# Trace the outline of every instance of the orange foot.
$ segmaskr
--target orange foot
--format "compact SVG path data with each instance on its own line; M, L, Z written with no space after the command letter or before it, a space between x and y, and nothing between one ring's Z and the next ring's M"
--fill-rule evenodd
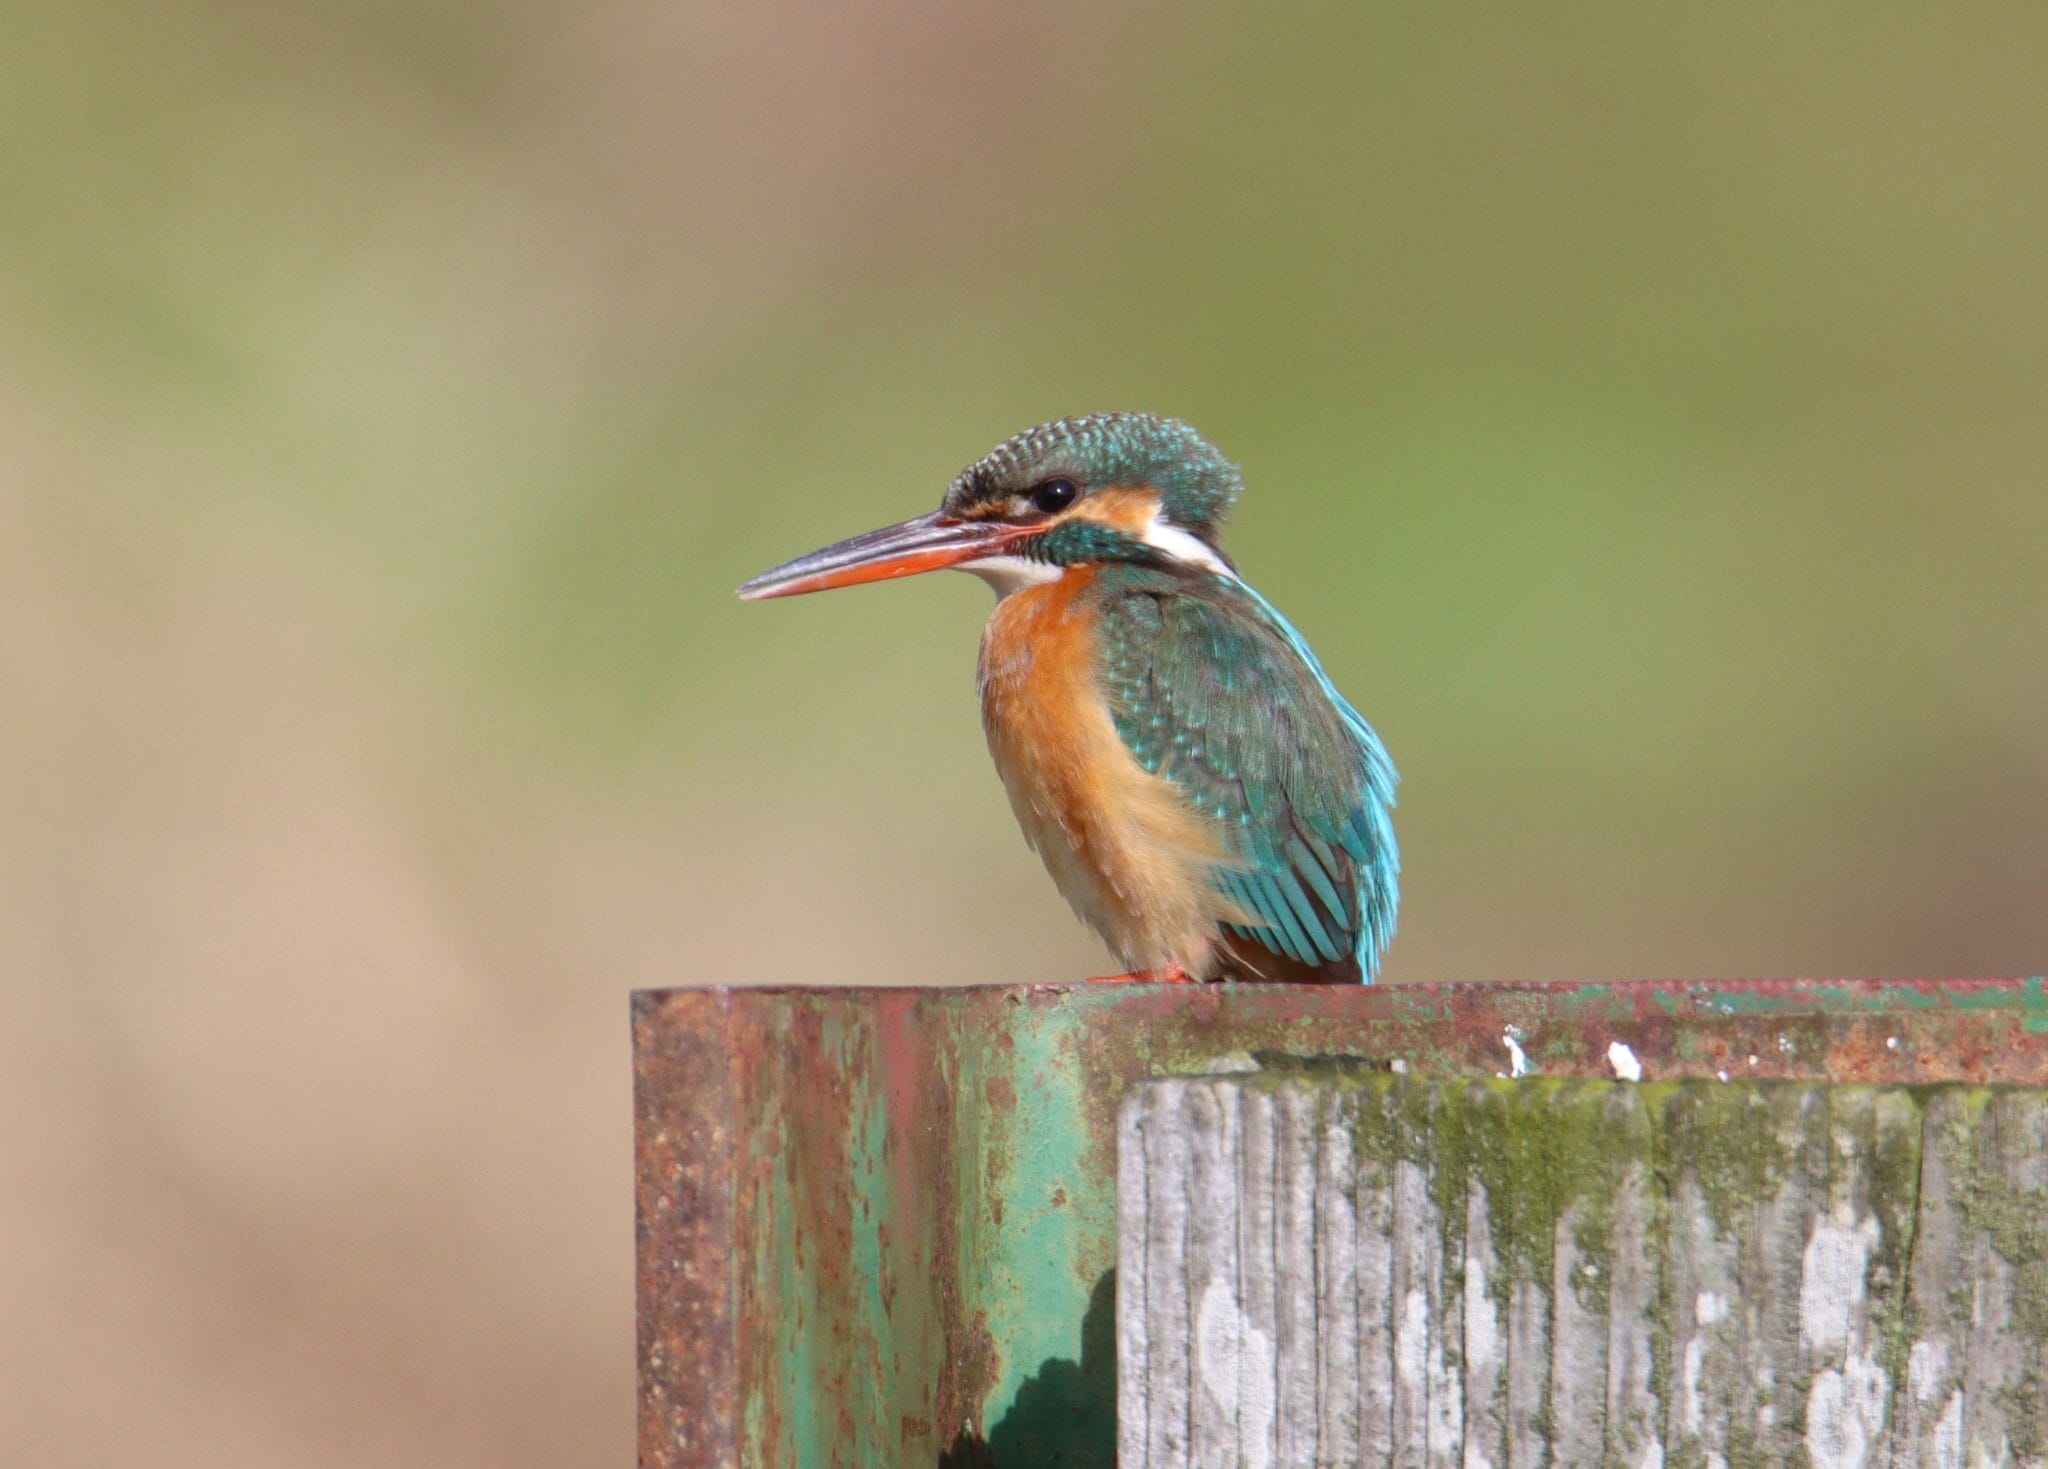
M1166 983L1173 984L1195 983L1194 978L1180 965L1176 962L1151 970L1138 970L1120 974L1090 977L1087 982L1093 984Z

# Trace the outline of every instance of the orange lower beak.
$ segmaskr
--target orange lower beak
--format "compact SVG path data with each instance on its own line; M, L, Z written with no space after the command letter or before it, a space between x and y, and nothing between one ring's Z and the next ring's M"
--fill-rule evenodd
M745 600L763 600L892 579L955 566L998 554L1030 535L1032 530L990 521L963 521L935 512L845 540L767 571L742 585L737 592Z

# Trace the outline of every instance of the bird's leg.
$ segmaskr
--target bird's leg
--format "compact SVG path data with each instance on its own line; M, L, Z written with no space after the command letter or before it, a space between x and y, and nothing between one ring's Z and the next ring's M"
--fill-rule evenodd
M1172 984L1196 983L1195 979L1176 961L1170 961L1165 965L1149 970L1137 970L1115 975L1093 976L1086 982L1095 984L1167 983Z

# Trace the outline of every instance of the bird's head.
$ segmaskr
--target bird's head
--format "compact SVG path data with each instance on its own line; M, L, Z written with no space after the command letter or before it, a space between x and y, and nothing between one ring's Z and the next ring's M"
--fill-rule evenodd
M947 568L976 572L1003 593L1057 579L1068 567L1122 561L1206 574L1233 574L1217 543L1222 523L1242 489L1240 471L1194 429L1180 421L1144 414L1099 414L1046 423L1015 436L960 472L935 512L832 545L758 576L739 589L747 600L799 594Z

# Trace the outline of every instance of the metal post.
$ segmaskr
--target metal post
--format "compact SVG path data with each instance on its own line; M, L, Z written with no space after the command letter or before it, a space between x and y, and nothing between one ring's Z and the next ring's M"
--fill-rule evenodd
M1935 984L1800 984L1324 988L1091 986L932 990L763 989L649 992L635 997L642 1465L788 1467L1109 1465L1115 1453L1118 1107L1133 1085L1153 1078L1290 1065L1446 1080L1511 1074L1612 1080L1634 1067L1647 1083L1732 1077L1902 1085L1995 1080L2048 1087L2048 989L2031 980ZM1302 1230L1301 1197L1271 1227ZM1925 1292L1950 1288L1924 1253ZM1428 1291L1426 1250L1404 1268ZM1589 1340L1592 1317L1563 1323Z

